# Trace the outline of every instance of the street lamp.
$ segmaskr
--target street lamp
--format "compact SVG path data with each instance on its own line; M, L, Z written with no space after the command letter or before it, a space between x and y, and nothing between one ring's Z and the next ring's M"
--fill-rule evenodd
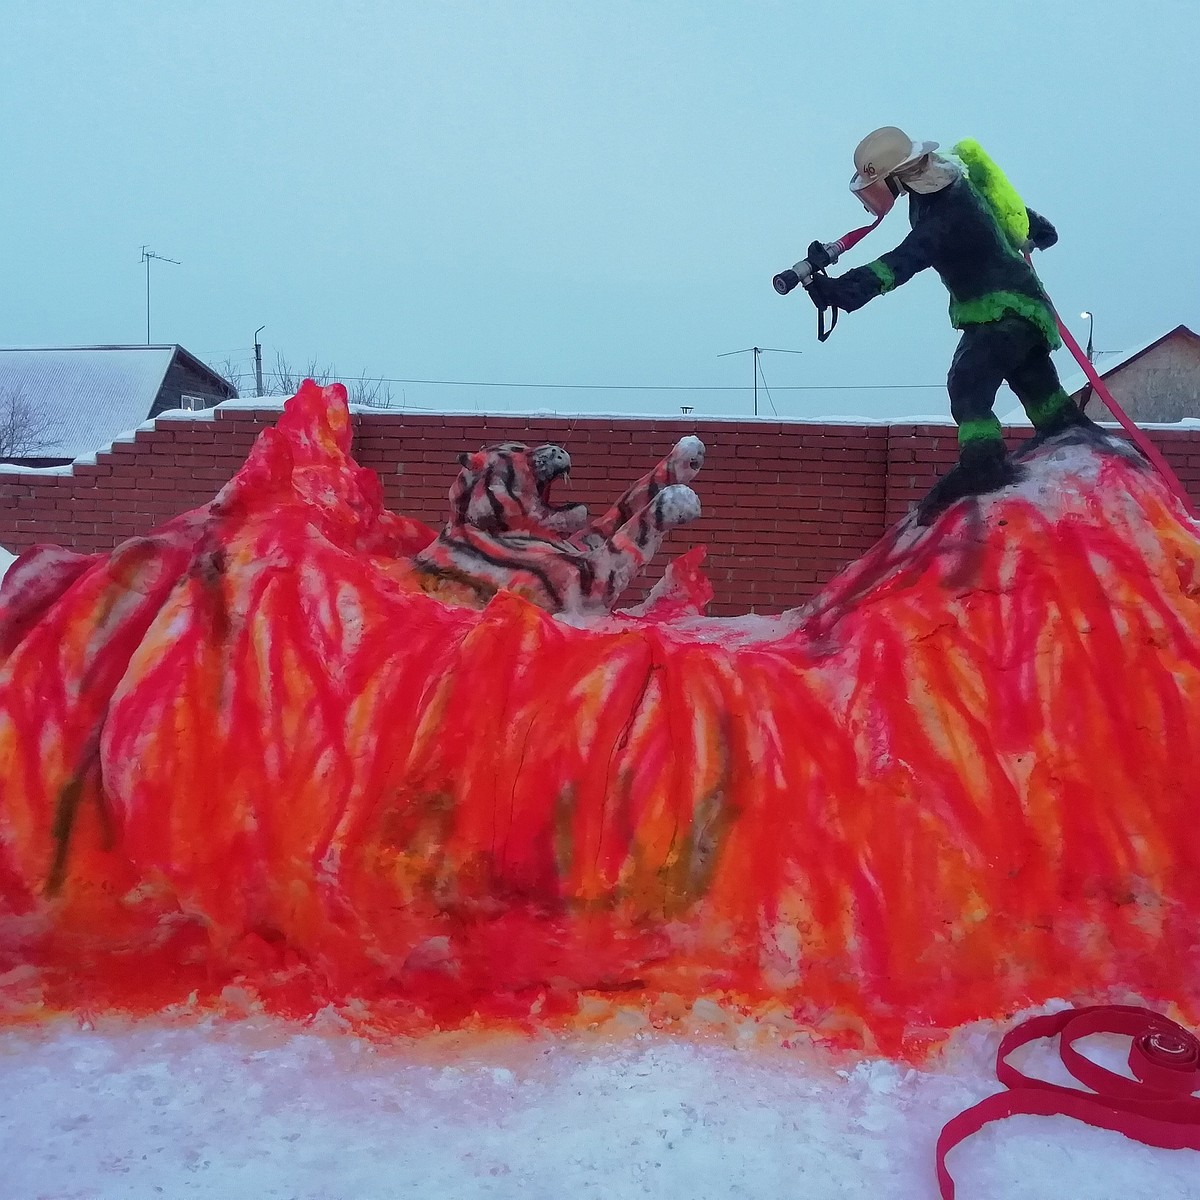
M1089 365L1094 366L1093 334L1094 324L1094 317L1091 312L1086 310L1081 313L1081 317L1089 322L1089 333L1086 350L1086 357ZM1092 396L1092 385L1089 378L1081 392L1079 406L1081 411L1085 412Z
M1094 317L1090 311L1083 311L1080 317L1089 321L1089 333L1086 351L1086 356L1089 362L1094 364L1093 338Z

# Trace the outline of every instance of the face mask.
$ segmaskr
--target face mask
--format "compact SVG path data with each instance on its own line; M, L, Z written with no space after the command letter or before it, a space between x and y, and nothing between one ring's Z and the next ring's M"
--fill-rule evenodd
M857 174L852 181L852 191L871 215L879 219L886 215L893 206L900 190L898 182L892 177L874 179L863 187L855 189L853 185L858 178Z

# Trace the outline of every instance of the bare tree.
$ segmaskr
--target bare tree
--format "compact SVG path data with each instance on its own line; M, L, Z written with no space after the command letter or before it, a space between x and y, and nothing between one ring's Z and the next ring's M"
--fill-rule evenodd
M61 445L58 426L49 413L35 405L21 389L1 388L0 393L0 459L45 457Z
M365 370L357 379L350 382L347 386L350 403L374 408L389 409L395 406L391 385L382 379L366 377Z
M293 396L305 379L311 379L321 385L327 384L336 376L333 366L320 366L316 358L311 358L305 368L294 368L281 352L277 352L275 371L266 373L270 382L264 381L264 389L269 395Z
M250 378L249 373L243 369L238 360L231 357L227 357L212 367L214 371L233 387L235 394L241 395L243 383Z
M267 394L289 396L294 394L305 379L311 379L323 386L334 381L340 381L338 371L331 365L323 365L313 356L304 368L295 368L281 352L276 352L275 370L267 373L267 381L264 386ZM375 377L368 377L364 370L358 378L344 381L347 388L349 403L357 405L379 408L393 408L395 403L391 387L385 380Z

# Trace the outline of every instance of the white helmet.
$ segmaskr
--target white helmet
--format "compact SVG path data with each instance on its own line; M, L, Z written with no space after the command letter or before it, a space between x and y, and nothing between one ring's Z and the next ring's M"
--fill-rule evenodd
M883 218L893 205L900 188L894 179L896 172L912 165L938 148L938 142L915 142L898 127L882 127L867 135L859 144L854 153L855 174L850 183L850 188L867 210L878 218Z

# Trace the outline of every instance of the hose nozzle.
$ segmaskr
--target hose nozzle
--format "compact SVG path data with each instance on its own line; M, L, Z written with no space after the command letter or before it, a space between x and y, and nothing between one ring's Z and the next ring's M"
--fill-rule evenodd
M807 257L794 264L792 268L779 273L773 277L772 284L778 294L785 295L801 285L806 286L814 275L836 261L845 248L840 242L824 243L814 241L808 248Z

